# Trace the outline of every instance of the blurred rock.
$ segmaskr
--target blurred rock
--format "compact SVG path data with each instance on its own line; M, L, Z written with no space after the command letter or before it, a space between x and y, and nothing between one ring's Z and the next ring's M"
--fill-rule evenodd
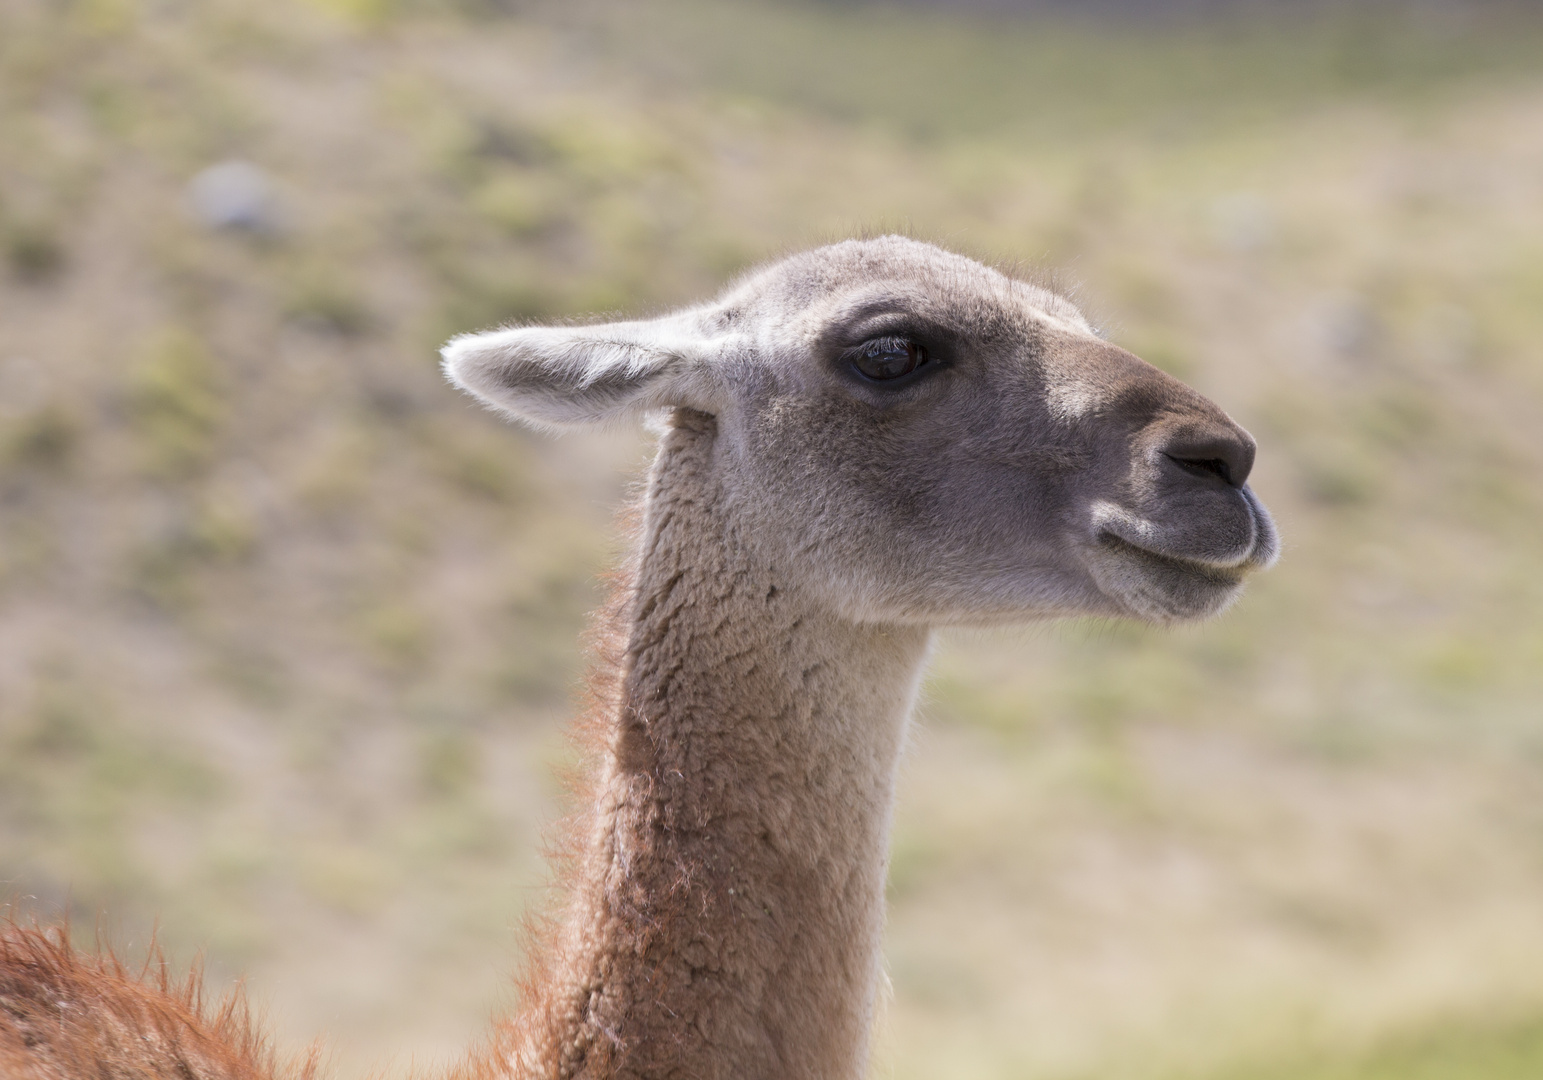
M193 211L200 221L209 228L264 233L275 232L279 225L279 217L271 183L266 173L253 163L229 159L202 170L188 184L188 196Z

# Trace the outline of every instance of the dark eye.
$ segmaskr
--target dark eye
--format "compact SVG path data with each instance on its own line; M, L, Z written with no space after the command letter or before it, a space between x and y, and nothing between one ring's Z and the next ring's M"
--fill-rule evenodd
M870 341L859 347L852 360L853 366L866 378L877 381L893 380L909 374L928 362L928 353L924 347L912 341L901 339L889 338Z

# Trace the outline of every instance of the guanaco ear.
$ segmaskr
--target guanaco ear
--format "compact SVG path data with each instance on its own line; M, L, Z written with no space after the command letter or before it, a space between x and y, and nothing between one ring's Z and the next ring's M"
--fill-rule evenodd
M691 324L680 317L571 327L523 327L460 335L442 348L443 370L451 382L507 414L534 425L553 427L625 418L650 409L680 404L712 411L701 399L699 371L705 342Z

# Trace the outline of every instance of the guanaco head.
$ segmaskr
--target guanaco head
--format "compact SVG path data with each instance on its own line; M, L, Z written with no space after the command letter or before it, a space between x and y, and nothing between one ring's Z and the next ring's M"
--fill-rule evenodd
M1213 615L1238 595L1245 577L1275 561L1279 542L1269 514L1247 484L1255 453L1254 440L1207 398L1096 335L1070 301L958 255L906 238L843 242L787 258L744 277L713 302L651 320L590 325L513 327L457 337L443 349L445 372L455 384L520 420L547 428L632 417L654 410L688 410L713 416L712 489L732 530L820 603L854 619L936 624L1002 623L1067 614L1112 614L1162 622Z

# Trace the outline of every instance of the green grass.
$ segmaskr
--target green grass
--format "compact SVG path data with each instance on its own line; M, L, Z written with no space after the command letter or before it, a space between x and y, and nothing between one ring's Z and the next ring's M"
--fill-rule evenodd
M1531 76L1543 46L1543 33L1533 19L1504 8L1459 15L1409 7L1330 7L1314 12L1226 14L1207 20L1158 25L1066 17L1028 20L919 9L897 4L651 0L631 6L565 6L548 17L582 27L602 42L608 59L669 85L682 83L710 94L750 97L845 122L872 123L921 139L1018 139L1075 141L1138 137L1191 139L1345 101L1418 106L1473 84L1502 84Z
M1376 1050L1337 1055L1315 1062L1292 1065L1269 1063L1250 1068L1227 1069L1214 1074L1214 1080L1528 1080L1543 1074L1543 1026L1535 1022L1519 1026L1488 1030L1457 1026L1450 1030L1434 1030Z

